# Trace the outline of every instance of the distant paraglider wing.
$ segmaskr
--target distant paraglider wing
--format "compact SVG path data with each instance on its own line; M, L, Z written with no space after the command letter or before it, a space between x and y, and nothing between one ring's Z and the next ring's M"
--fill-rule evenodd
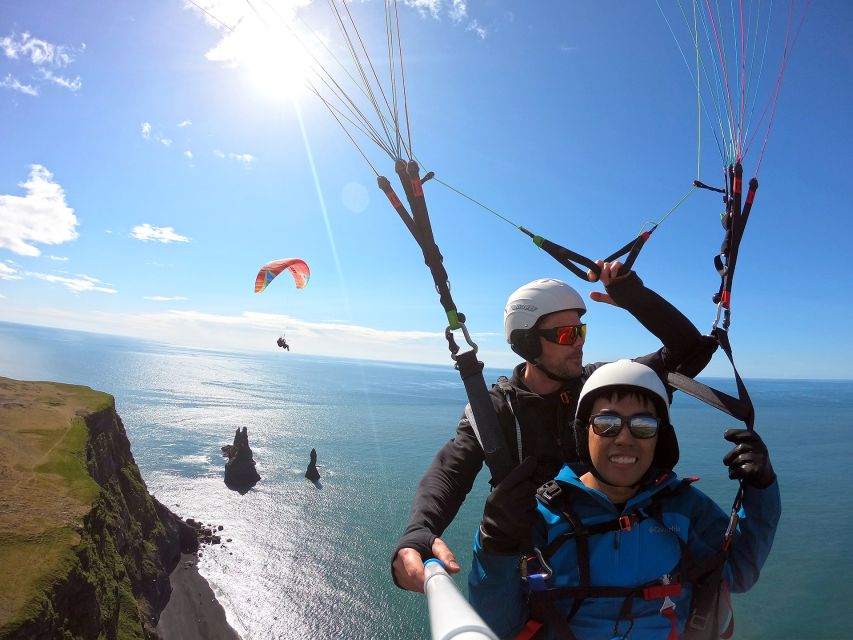
M290 272L296 284L296 288L300 289L306 286L310 276L310 270L307 264L303 260L296 258L290 258L271 261L264 265L258 273L255 283L255 292L257 293L262 291L281 273L286 270Z

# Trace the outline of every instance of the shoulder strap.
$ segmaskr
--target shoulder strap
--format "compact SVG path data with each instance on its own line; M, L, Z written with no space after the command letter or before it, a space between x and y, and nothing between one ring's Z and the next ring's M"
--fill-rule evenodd
M521 427L514 409L513 404L515 394L515 390L505 377L501 376L495 386L503 393L508 407L515 421L516 433L516 443L518 459L519 462L524 459L522 444ZM480 446L486 451L474 411L472 407L471 403L467 403L464 412L465 416L472 428Z
M521 462L524 458L523 451L521 426L516 411L517 395L517 390L509 381L505 376L500 376L496 385L504 396L506 402L515 424L516 442L518 461Z

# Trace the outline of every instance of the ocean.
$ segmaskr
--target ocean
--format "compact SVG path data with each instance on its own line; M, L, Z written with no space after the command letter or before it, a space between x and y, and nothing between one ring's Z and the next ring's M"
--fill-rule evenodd
M390 553L406 522L415 486L438 448L451 437L466 400L461 381L451 366L428 366L309 357L271 347L268 354L191 349L113 336L0 323L0 376L86 385L113 394L149 491L180 516L222 526L223 545L205 548L199 565L243 640L330 638L347 640L429 638L426 601L422 596L397 590L390 578ZM748 593L733 596L736 639L840 640L851 638L853 624L844 617L853 600L853 493L848 485L853 454L853 381L746 380L757 412L756 428L767 441L782 490L783 514L774 547L758 584ZM721 433L739 422L679 393L672 409L682 451L678 472L703 478L697 485L728 510L736 489L720 460L729 447ZM220 448L245 426L262 480L244 496L225 488ZM445 537L465 570L470 565L472 539L489 486L484 472ZM312 447L317 449L321 489L303 477ZM731 380L705 380L733 393ZM486 369L487 382L508 372Z

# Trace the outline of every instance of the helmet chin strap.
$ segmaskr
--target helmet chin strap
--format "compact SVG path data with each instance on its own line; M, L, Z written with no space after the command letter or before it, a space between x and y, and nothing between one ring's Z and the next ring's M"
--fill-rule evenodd
M589 465L589 471L596 479L605 484L612 487L623 488L629 488L633 489L639 487L642 483L644 477L639 479L636 483L628 485L617 485L604 478L592 464Z
M550 371L539 363L535 361L529 363L535 367L539 370L543 372L546 376L552 380L560 383L564 383L573 378L578 376L572 376L571 378L567 378L558 376Z

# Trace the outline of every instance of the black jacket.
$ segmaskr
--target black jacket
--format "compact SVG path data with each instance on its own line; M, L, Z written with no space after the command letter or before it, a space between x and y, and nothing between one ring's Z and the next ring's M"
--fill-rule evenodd
M492 387L491 396L510 455L516 463L530 455L536 456L538 465L533 479L536 487L554 478L564 463L577 460L577 456L572 427L578 396L583 384L593 371L604 363L586 364L580 377L566 381L558 391L542 396L532 392L521 382L526 362L516 366L510 381L503 377ZM454 438L439 451L418 485L407 527L391 558L402 548L409 547L418 550L425 559L431 556L432 542L449 526L464 501L484 463L484 452L469 421L463 413ZM643 326L660 339L664 346L658 351L635 359L661 374L676 370L691 377L697 375L709 361L717 345L713 338L701 335L694 325L668 302L646 287L635 273L631 272L628 277L613 282L607 290L614 302L632 314Z

